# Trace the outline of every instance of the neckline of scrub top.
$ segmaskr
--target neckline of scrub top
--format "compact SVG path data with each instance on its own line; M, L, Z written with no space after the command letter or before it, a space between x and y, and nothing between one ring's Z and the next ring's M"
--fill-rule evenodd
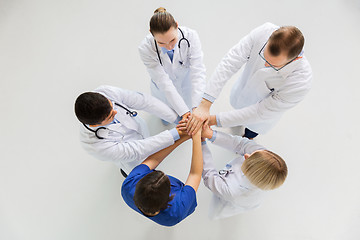
M175 46L173 49L169 50L165 49L167 48L161 47L162 52L165 54L167 54L167 52L172 51L174 52L175 50Z

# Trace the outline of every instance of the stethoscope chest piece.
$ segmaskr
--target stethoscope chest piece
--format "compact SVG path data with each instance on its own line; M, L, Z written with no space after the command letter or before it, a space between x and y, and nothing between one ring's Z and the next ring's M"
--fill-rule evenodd
M229 170L219 170L219 175L221 175L225 177L227 177L229 173L232 173L233 172L232 169L227 169Z

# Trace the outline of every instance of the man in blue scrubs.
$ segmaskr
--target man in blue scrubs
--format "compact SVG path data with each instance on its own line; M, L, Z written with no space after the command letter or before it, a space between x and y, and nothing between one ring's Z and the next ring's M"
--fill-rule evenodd
M190 172L187 181L184 183L174 177L165 175L162 171L155 170L165 157L169 155L176 147L190 138L186 133L180 133L183 135L174 144L148 157L144 162L133 169L123 183L121 191L122 196L127 205L139 213L145 216L151 220L163 226L173 226L181 221L194 212L197 205L196 196L196 192L200 183L203 165L201 145L201 130L193 136L193 152Z

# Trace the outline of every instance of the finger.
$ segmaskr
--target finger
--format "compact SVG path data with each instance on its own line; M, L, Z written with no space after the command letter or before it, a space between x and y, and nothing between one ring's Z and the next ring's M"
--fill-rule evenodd
M187 125L187 122L185 121L183 122L179 122L178 125L185 126Z
M187 127L189 135L192 135L193 130L196 128L197 122L195 119L192 119L191 122L193 124L191 124Z
M177 127L178 128L185 128L186 130L186 123L180 123L182 124L178 124Z
M181 127L177 128L177 129L182 132L186 132L186 128L184 127Z
M180 120L178 124L186 123L188 120L189 119L182 119L184 120Z
M188 129L184 126L177 126L176 128L182 131L186 130Z
M191 123L192 117L191 115L187 118L188 122L187 120L187 125L188 127Z
M211 118L207 118L204 123L204 125L208 126L210 119Z
M189 131L191 135L193 135L197 132L201 125L201 123L200 122L196 122L191 128L191 129L187 131Z
M195 123L196 123L196 119L195 118L191 118L187 123L186 127L188 128L186 129L189 129L193 128Z

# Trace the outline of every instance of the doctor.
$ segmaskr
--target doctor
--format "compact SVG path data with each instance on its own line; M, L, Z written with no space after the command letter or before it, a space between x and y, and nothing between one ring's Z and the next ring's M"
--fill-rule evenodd
M119 88L110 86L101 86L93 92L87 92L82 94L76 99L75 106L75 114L81 123L80 128L80 140L85 150L92 155L100 160L113 162L116 166L120 168L127 174L136 166L150 155L173 144L179 137L178 131L174 128L169 131L167 130L150 137L145 121L138 116L136 111L130 109L144 110L170 122L175 122L177 118L177 114L166 105L157 99L148 95Z
M239 134L249 138L254 138L260 133L262 134L271 129L285 111L293 107L301 101L309 91L311 86L312 72L310 65L304 55L303 47L304 43L304 38L300 30L293 26L279 27L271 23L265 23L252 31L235 45L225 56L218 65L215 71L209 81L201 103L198 108L195 109L187 126L190 134L192 134L200 128L202 122L210 120L209 111L212 104L219 95L226 82L237 72L244 66L243 71L231 90L230 101L235 110L227 112L221 112L216 115L216 121L210 121L209 125L215 125L225 127L230 127L242 125L245 131Z
M202 136L209 139L212 142L217 145L239 154L239 156L230 162L221 170L217 171L213 162L212 156L210 151L206 144L202 144L203 158L203 171L202 175L205 186L213 192L213 196L210 205L209 217L214 220L233 216L259 207L267 190L272 190L281 186L287 177L287 165L281 157L250 140L245 138L214 131L207 126L203 131Z
M178 27L178 23L174 19L172 15L165 10L167 9L161 7L156 9L150 21L150 34L145 38L139 47L140 56L151 78L151 91L152 95L169 105L180 117L183 117L193 109L199 105L205 88L205 83L206 71L203 62L203 55L199 38L197 32L186 27Z

